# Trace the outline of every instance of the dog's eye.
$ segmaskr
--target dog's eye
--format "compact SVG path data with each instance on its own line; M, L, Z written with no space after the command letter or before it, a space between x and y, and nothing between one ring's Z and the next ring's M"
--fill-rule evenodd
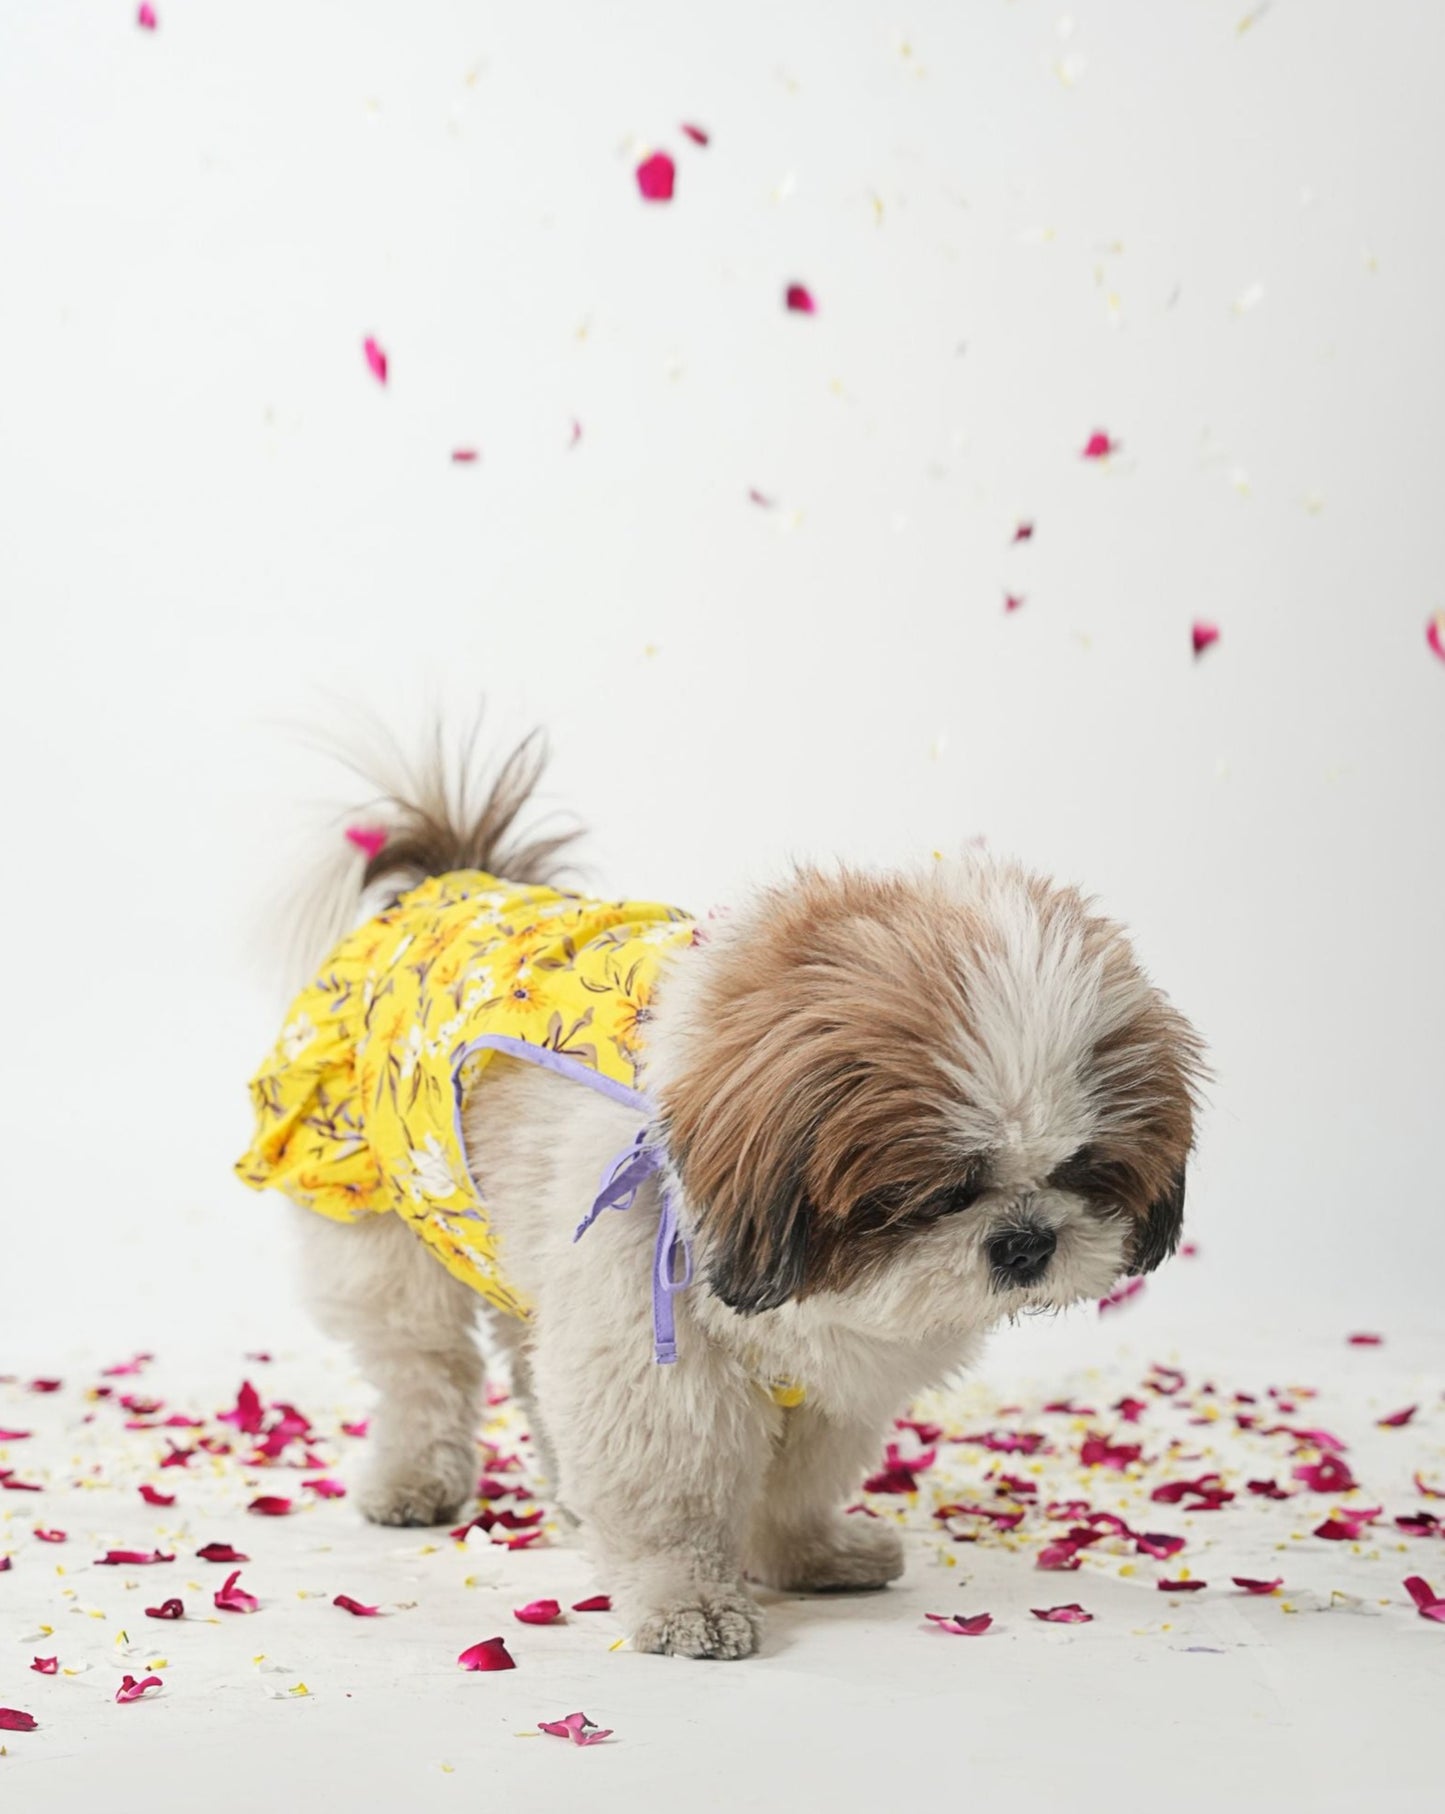
M920 1218L932 1221L948 1216L960 1214L974 1207L983 1194L983 1186L976 1182L969 1182L950 1186L926 1199L917 1212Z
M854 1224L863 1229L890 1227L901 1228L926 1226L970 1209L983 1194L983 1185L969 1182L928 1191L918 1186L900 1184L883 1188L862 1200L853 1211Z

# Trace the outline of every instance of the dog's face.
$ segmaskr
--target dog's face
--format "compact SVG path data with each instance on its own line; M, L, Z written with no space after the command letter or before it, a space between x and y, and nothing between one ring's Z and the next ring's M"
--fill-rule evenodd
M975 1329L1004 1315L1102 1296L1123 1272L1145 1273L1174 1251L1179 1236L1202 1050L1192 1029L1142 974L1121 931L1079 897L1011 866L979 859L921 880L804 873L684 958L661 992L646 1078L666 1116L668 1147L697 1224L701 1270L716 1298L745 1315L815 1298L840 1317L894 1330Z

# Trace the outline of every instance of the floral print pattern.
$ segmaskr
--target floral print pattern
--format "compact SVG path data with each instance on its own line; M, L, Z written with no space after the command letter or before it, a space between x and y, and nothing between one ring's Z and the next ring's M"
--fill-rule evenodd
M457 1063L458 1053L482 1035L500 1034L566 1055L618 1083L635 1088L642 1033L658 972L672 952L693 942L694 922L678 909L654 903L608 902L468 870L430 879L344 939L292 1006L277 1044L250 1084L257 1125L254 1142L235 1169L255 1189L278 1188L295 1202L334 1219L352 1222L369 1213L399 1213L450 1271L502 1311L525 1317L529 1308L504 1277L496 1240L469 1174L458 1130L458 1105L487 1063L515 1061L483 1048Z

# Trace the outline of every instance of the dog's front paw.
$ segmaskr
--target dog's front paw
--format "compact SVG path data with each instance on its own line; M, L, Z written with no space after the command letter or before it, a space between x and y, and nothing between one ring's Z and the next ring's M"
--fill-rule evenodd
M437 1443L412 1456L381 1458L374 1464L358 1491L357 1502L365 1518L378 1524L404 1526L428 1526L453 1523L472 1498L477 1463L471 1446Z
M822 1528L805 1533L774 1533L758 1557L756 1571L761 1579L780 1590L800 1592L855 1592L881 1589L904 1573L904 1545L895 1527L876 1519L839 1514Z
M760 1610L745 1590L734 1586L706 1588L693 1585L685 1589L675 1604L655 1607L638 1622L632 1634L633 1647L638 1651L685 1656L700 1659L739 1659L752 1655L758 1647L762 1623Z

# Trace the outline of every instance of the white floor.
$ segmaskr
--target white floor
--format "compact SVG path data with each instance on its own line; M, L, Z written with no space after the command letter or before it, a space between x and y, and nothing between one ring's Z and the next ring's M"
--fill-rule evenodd
M1445 1509L1418 1491L1412 1473L1445 1490L1445 1402L1425 1344L1347 1347L1343 1335L1304 1347L1155 1355L1132 1350L1126 1313L1077 1337L1005 1343L985 1380L921 1409L955 1437L996 1430L1044 1432L1050 1450L1028 1457L945 1440L914 1498L873 1496L875 1510L907 1520L913 1549L905 1583L877 1597L804 1601L770 1596L765 1653L749 1663L710 1665L631 1654L609 1613L573 1614L549 1628L517 1623L512 1608L542 1596L569 1603L604 1586L557 1532L527 1551L364 1526L349 1499L317 1502L294 1471L197 1451L186 1467L158 1468L164 1435L124 1428L123 1391L207 1418L205 1431L166 1431L183 1444L236 1433L212 1420L249 1375L268 1403L294 1402L315 1424L314 1448L353 1478L366 1444L337 1430L366 1409L366 1393L324 1357L149 1364L140 1375L101 1379L102 1354L49 1394L0 1382L0 1427L34 1434L0 1444L0 1468L46 1489L0 1493L0 1705L33 1714L37 1730L0 1733L0 1807L6 1810L348 1808L674 1809L1128 1809L1409 1810L1438 1805L1445 1626L1417 1617L1401 1582L1420 1573L1445 1594L1445 1541L1401 1534L1395 1515ZM1039 1570L1039 1545L1069 1527L1038 1508L1067 1497L1120 1513L1137 1530L1184 1535L1183 1554L1155 1563L1118 1540L1094 1545L1074 1573ZM961 1499L998 1506L988 1470L1038 1481L1039 1492L1019 1531L952 1543L930 1517L937 1503ZM1339 1436L1362 1489L1342 1495L1305 1492L1290 1470L1312 1456L1293 1436L1237 1430L1234 1410ZM261 1600L253 1617L214 1611L211 1596L230 1570L194 1557L211 1540L245 1551L240 1584ZM1217 1471L1237 1497L1207 1514L1149 1499L1154 1485ZM1089 1427L1144 1446L1128 1473L1080 1466L1078 1444ZM616 1736L585 1750L537 1733L538 1722L581 1710ZM518 1666L510 1673L465 1674L455 1662L465 1645L503 1634ZM1335 1505L1385 1508L1356 1543L1310 1534ZM976 1639L937 1631L926 1612L992 1613L993 1629ZM146 1567L95 1567L105 1548L160 1546L177 1560ZM113 1702L122 1672L161 1674L163 1690L137 1705ZM1078 1601L1095 1616L1089 1625L1045 1625L1030 1610ZM257 1493L291 1495L298 1511L271 1519L244 1510ZM1186 1373L1177 1395L1144 1386L1156 1357ZM1285 1579L1277 1596L1251 1598L1231 1585L1232 1575ZM1244 1481L1266 1476L1299 1493L1287 1504L1249 1494ZM383 1618L355 1618L330 1603L337 1592L384 1606ZM504 1406L488 1438L514 1452L520 1434ZM160 1624L142 1610L177 1594L187 1619ZM1265 1392L1311 1386L1320 1394L1278 1412ZM143 1480L177 1496L174 1509L147 1507L135 1489ZM1127 1393L1148 1405L1135 1426L1108 1408ZM1186 1571L1209 1586L1188 1596L1157 1589ZM1417 1402L1409 1427L1382 1430L1374 1420ZM1042 1411L1043 1403L1071 1396L1095 1416ZM46 1678L29 1663L54 1654L62 1672ZM64 1544L38 1541L34 1527L66 1531Z

